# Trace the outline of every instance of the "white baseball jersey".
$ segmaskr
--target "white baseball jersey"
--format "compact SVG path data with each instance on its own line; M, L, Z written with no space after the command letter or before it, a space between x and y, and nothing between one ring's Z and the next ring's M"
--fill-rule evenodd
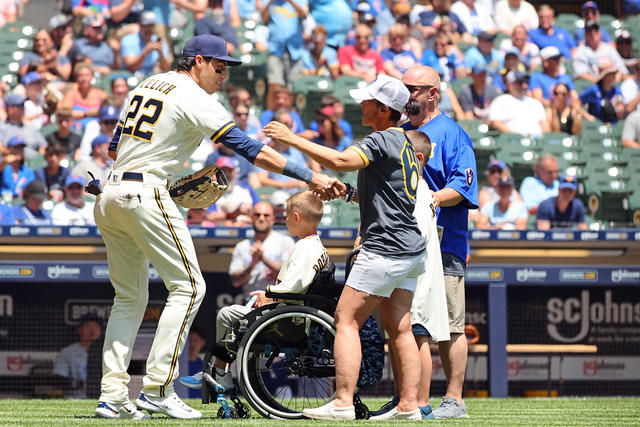
M289 256L283 265L277 277L275 285L268 286L266 290L277 293L305 293L312 282L316 272L320 271L328 262L328 254L317 234L313 234L297 241Z
M71 205L65 201L66 202L59 203L52 209L51 216L52 220L55 225L73 225L77 226L90 225L95 225L93 210L94 212L94 203L90 202L85 202L83 207L79 208Z
M163 179L169 179L181 171L185 162L199 145L204 135L215 141L234 125L232 119L222 105L203 90L187 75L171 71L167 73L151 76L130 92L120 117L122 132L118 145L117 156L113 169L123 172L147 172L152 173Z

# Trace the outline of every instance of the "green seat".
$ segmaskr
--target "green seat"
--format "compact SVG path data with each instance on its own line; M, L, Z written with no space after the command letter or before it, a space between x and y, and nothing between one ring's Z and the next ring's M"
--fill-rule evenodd
M515 149L519 149L523 151L530 150L538 151L540 147L538 140L530 137L526 137L518 134L506 133L500 133L496 138L496 142L501 149L505 147L509 147Z
M248 55L244 55L240 58L243 62L242 66L229 67L229 83L235 86L245 88L256 102L257 105L263 105L267 87L266 76L266 62L267 54L263 52Z
M572 34L578 26L584 26L582 19L579 15L571 13L559 13L555 18L555 25L559 27L563 28L568 31Z
M585 90L594 85L594 83L590 81L582 79L576 79L572 82L574 83L575 90L580 94Z
M473 81L470 77L465 77L463 78L457 78L456 80L448 82L449 85L456 95L458 95L464 85L471 85Z
M44 158L44 155L40 154L39 154L35 157L30 159L26 159L25 164L32 170L38 169L43 167L46 166L46 162Z

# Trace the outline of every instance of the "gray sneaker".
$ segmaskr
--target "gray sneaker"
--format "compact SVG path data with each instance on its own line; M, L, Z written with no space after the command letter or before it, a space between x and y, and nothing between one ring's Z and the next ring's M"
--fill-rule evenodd
M465 404L459 405L456 399L447 397L443 397L441 404L433 410L433 414L436 419L459 418L469 418L469 415L467 413Z

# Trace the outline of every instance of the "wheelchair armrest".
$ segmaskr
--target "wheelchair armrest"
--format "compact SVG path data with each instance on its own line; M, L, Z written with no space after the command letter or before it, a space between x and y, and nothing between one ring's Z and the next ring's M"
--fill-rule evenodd
M291 300L300 301L318 304L335 303L335 301L329 296L317 295L294 293L279 293L268 291L264 295L268 297L277 300Z

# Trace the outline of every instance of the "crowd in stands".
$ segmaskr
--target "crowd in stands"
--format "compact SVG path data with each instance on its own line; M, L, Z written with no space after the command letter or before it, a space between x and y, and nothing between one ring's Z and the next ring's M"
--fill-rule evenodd
M1 224L92 224L92 196L82 191L91 174L106 183L111 162L106 152L133 77L138 81L155 73L168 71L180 49L169 35L172 29L219 35L226 40L230 52L238 56L262 52L266 57L266 105L257 105L246 88L227 85L225 97L236 124L251 137L268 144L288 158L321 172L322 167L296 150L269 140L262 133L262 127L272 120L286 124L298 135L341 151L353 142L352 122L345 120L342 99L324 95L312 121L306 124L294 105L293 83L302 76L318 76L332 80L351 75L370 83L381 73L400 78L407 69L418 64L430 65L441 74L440 109L457 120L478 121L494 131L538 138L551 133L580 136L587 121L612 126L621 121L621 146L640 149L640 64L632 33L627 29L614 30L602 22L597 2L587 0L579 9L581 16L572 27L557 25L553 7L516 0L182 0L153 1L117 0L59 0L47 27L35 30L31 45L18 62L17 85L5 80L0 84ZM527 227L585 226L585 208L576 197L576 178L563 172L543 148L532 177L525 178L518 190L506 162L492 158L481 178L488 183L480 194L480 209L469 218L479 227L521 229ZM248 225L250 208L269 193L277 206L290 193L298 191L302 183L283 176L256 170L250 163L227 148L204 140L187 167L189 171L215 162L228 176L231 189L210 209L185 212L186 221L197 226ZM0 0L0 30L18 19L25 0ZM626 17L639 13L639 0L623 0L623 12ZM252 28L250 44L240 42L247 28ZM247 20L255 22L254 27L244 27Z

